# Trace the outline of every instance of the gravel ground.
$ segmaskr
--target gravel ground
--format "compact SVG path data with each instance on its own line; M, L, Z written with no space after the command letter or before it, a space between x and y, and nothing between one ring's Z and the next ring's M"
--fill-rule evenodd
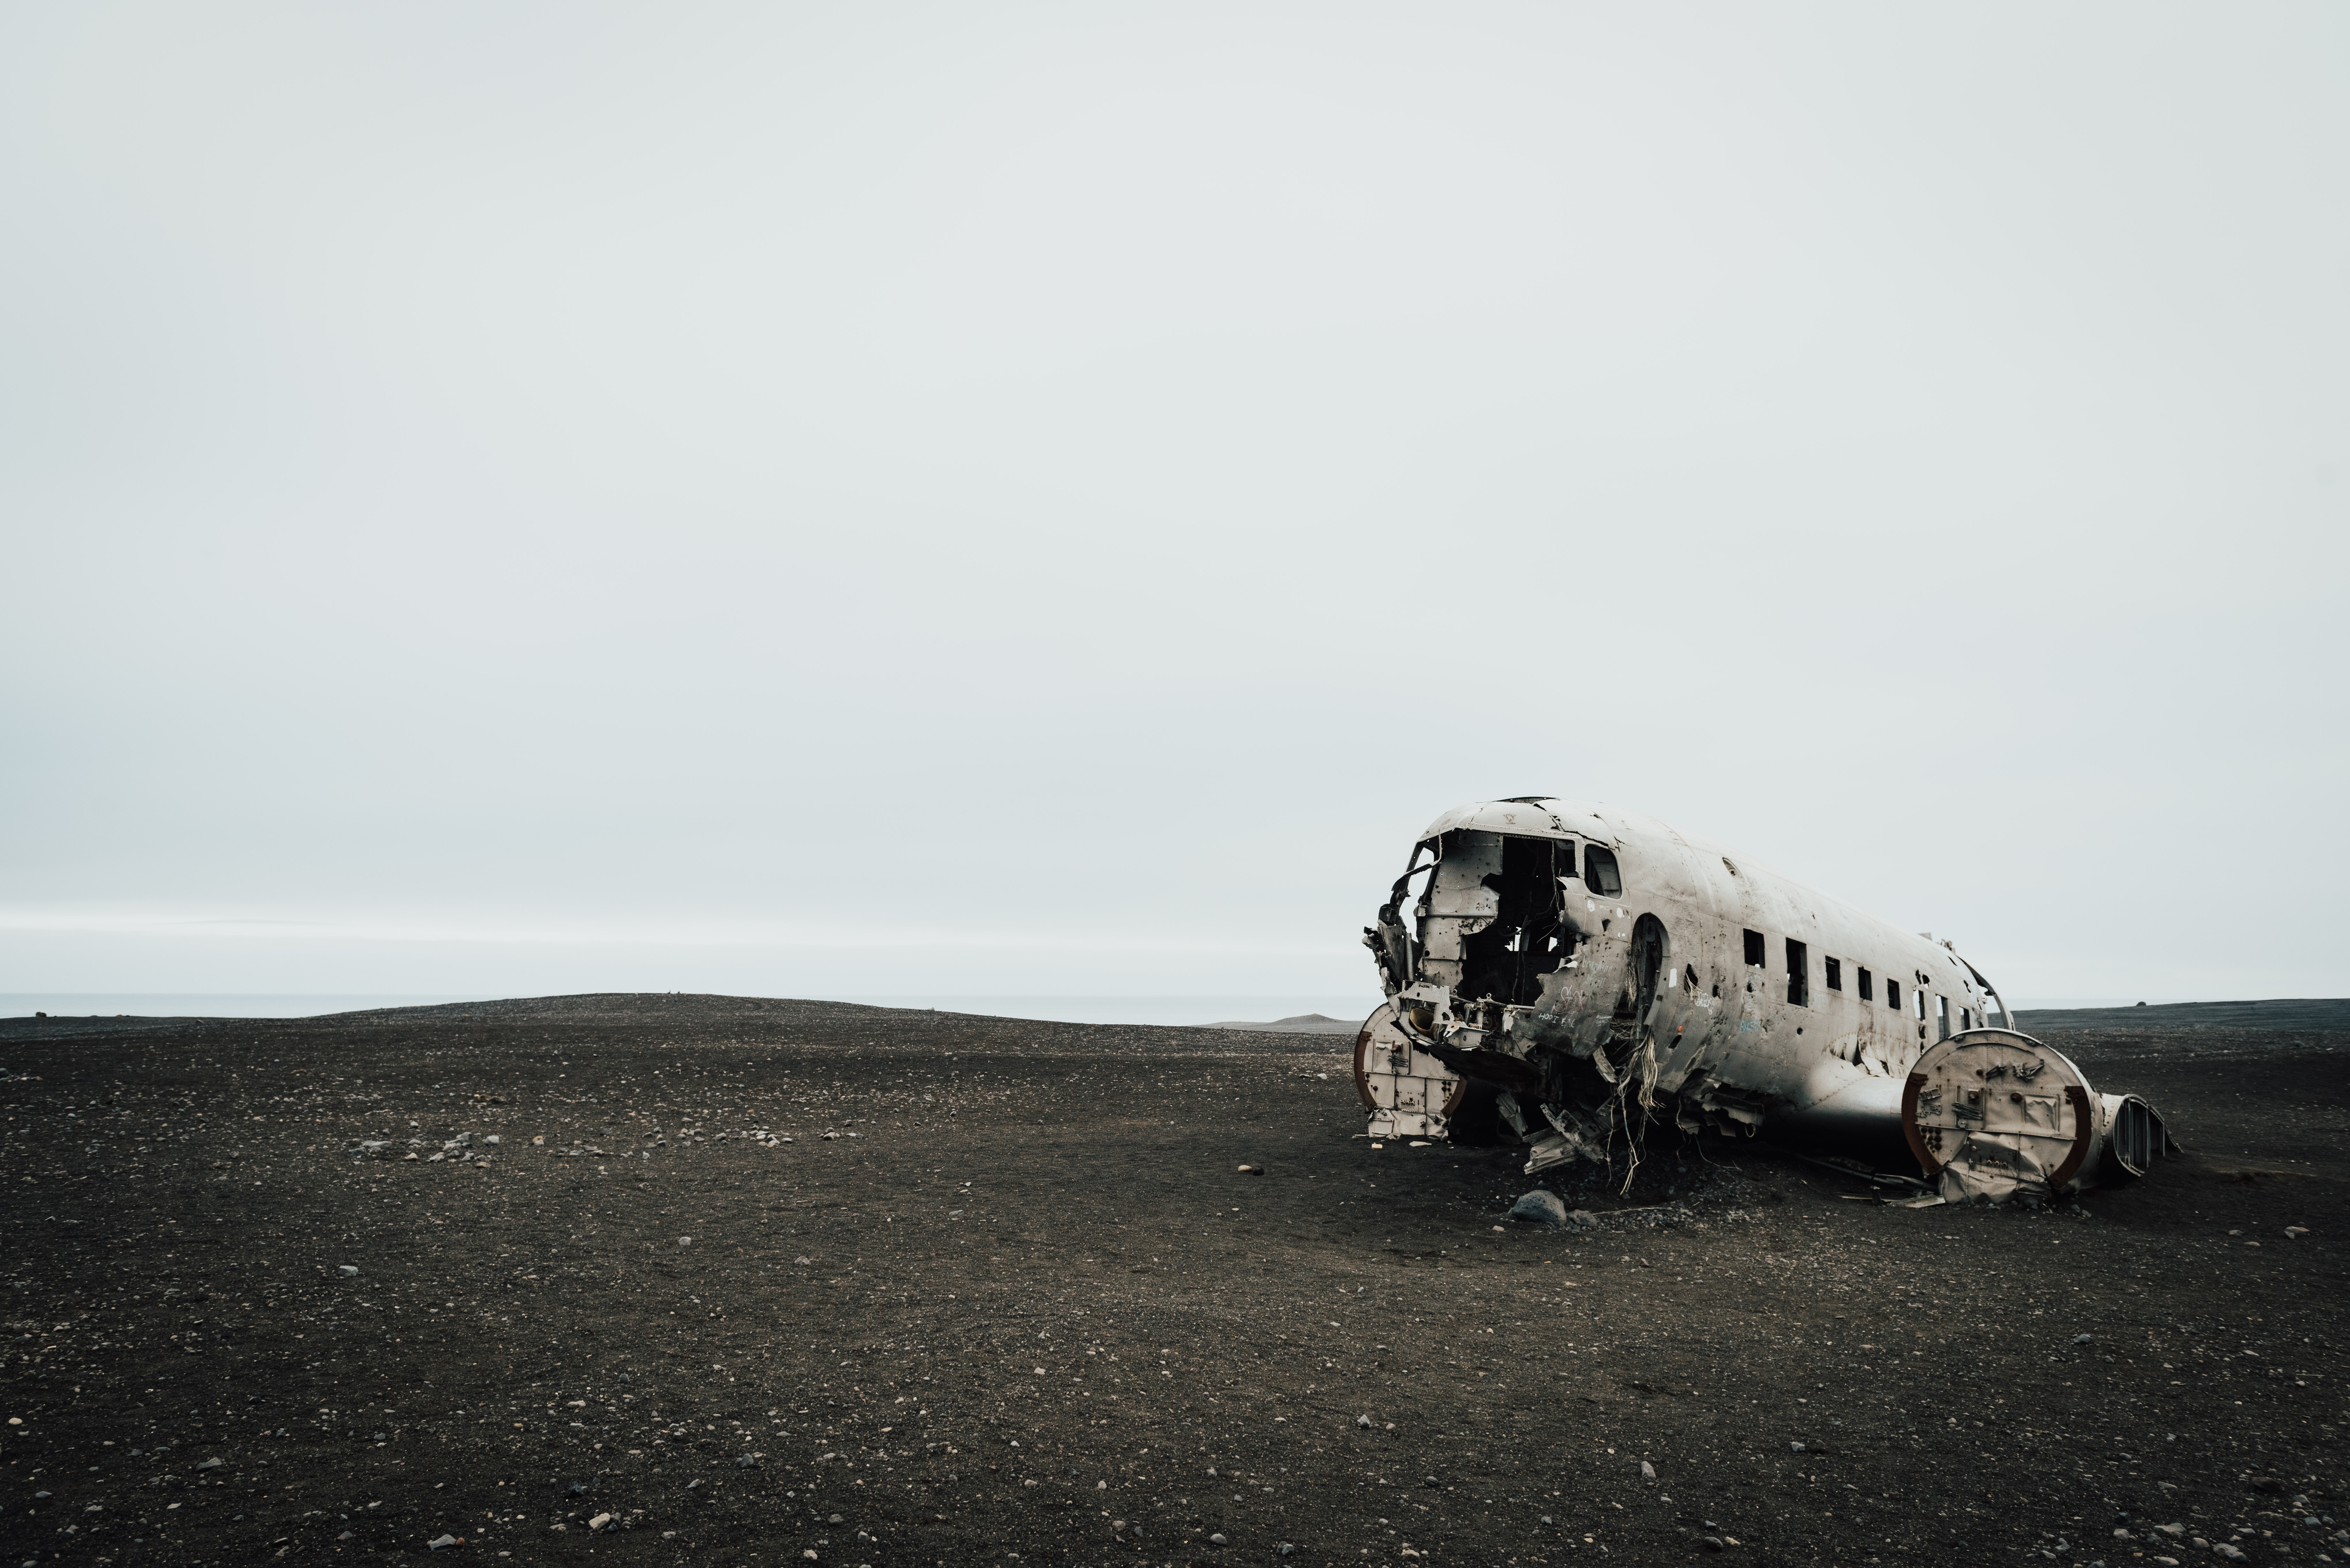
M1340 1044L1309 1036L1035 1023L809 1002L617 995L273 1021L14 1020L0 1023L6 1139L5 1563L195 1563L439 1556L777 1564L1665 1562L1697 1556L1809 1564L2350 1560L2341 1461L2347 1035L2324 1030L2125 1026L2048 1034L2106 1086L2151 1096L2192 1148L2146 1182L2043 1212L1893 1209L1856 1180L1751 1145L1655 1145L1626 1194L1598 1170L1554 1186L1592 1225L1534 1231L1502 1218L1529 1182L1507 1156L1367 1144Z

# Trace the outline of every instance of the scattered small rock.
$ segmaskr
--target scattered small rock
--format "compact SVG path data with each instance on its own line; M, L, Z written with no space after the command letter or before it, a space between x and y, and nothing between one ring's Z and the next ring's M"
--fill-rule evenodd
M1568 1210L1563 1200L1554 1193L1539 1189L1525 1194L1517 1199L1506 1216L1513 1221L1555 1228L1565 1226L1570 1222Z
M2093 1334L2086 1333L2082 1333L2075 1335L2071 1343L2077 1345L2085 1345L2092 1342Z
M1643 1480L1656 1480L1656 1472L1651 1462L1643 1459L1640 1464L1640 1475Z
M1222 1546L1227 1544L1227 1538L1222 1533L1213 1533L1209 1537L1209 1541L1211 1545Z
M338 1266L338 1273L344 1277L355 1277L360 1272L357 1266L346 1264Z
M1367 1413L1357 1417L1356 1424L1359 1428L1367 1429L1373 1428L1373 1422Z
M463 1540L451 1534L444 1534L426 1543L429 1550L437 1551L454 1547L463 1544Z
M610 1512L599 1512L588 1521L588 1528L593 1531L601 1531L615 1519Z

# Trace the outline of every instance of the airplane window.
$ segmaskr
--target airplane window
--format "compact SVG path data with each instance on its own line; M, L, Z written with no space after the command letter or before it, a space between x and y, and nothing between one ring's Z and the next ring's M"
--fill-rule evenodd
M1888 979L1886 983L1887 997L1886 1003L1888 1007L1898 1012L1901 1006L1900 989L1900 982Z
M1612 851L1596 845L1587 845L1585 850L1585 879L1592 893L1607 897L1619 896L1623 890L1617 859Z
M1926 1018L1926 992L1913 987L1912 995L1912 1002L1914 1015L1918 1020L1922 1021Z
M1866 966L1857 969L1857 989L1859 999L1865 1002L1873 1001L1872 973Z
M1843 989L1840 960L1832 957L1824 959L1825 984L1827 989L1839 992Z
M1748 929L1743 934L1744 941L1744 962L1751 966L1760 966L1765 962L1764 937L1761 933Z
M1788 1002L1796 1005L1808 1005L1808 961L1807 945L1789 938L1785 943L1788 971Z

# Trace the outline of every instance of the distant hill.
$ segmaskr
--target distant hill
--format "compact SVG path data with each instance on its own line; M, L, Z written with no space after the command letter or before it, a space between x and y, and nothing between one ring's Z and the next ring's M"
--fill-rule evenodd
M1268 1023L1248 1022L1222 1022L1206 1026L1214 1028L1265 1033L1355 1035L1361 1027L1360 1020L1351 1022L1329 1017L1317 1012L1294 1016Z
M315 1019L240 1020L279 1029L317 1025L409 1027L416 1024L627 1027L674 1023L775 1028L838 1024L856 1019L879 1027L919 1023L930 1027L959 1020L1008 1026L1035 1021L810 1000L685 993L592 993L354 1011ZM2350 1033L2350 999L2276 999L2101 1008L2018 1010L2018 1026L2027 1032L2165 1032L2197 1029ZM60 1017L0 1019L0 1040L182 1029L222 1021L192 1018ZM1316 1012L1269 1021L1228 1021L1204 1025L1081 1025L1080 1029L1161 1031L1177 1027L1255 1033L1352 1037L1361 1023Z
M2350 1031L2350 999L2277 999L2258 1001L2199 1002L2079 1009L2018 1009L2019 1027L2028 1033L2044 1030L2122 1030L2189 1028L2266 1029L2305 1031Z
M1090 1024L815 1000L674 992L620 992L513 998L357 1010L318 1016L237 1019L215 1016L0 1017L0 1043L112 1035L203 1033L227 1025L276 1038L335 1032L440 1028L477 1045L507 1029L570 1029L613 1035L647 1028L723 1033L730 1039L777 1040L800 1031L862 1031L868 1044L903 1043L944 1030L974 1042L983 1038L1018 1047L1049 1041L1071 1048L1126 1051L1203 1050L1212 1054L1294 1054L1327 1048L1305 1037L1291 1042L1247 1036L1352 1036L1358 1024L1314 1013L1264 1023L1210 1024Z

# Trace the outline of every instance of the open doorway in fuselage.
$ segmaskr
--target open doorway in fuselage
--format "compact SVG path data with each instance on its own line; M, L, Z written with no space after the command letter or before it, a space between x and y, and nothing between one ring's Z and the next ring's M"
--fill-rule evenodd
M1630 972L1625 992L1630 1003L1630 1016L1636 1027L1645 1023L1656 1004L1666 965L1668 943L1667 930L1656 915L1644 913L1635 921L1630 942Z

